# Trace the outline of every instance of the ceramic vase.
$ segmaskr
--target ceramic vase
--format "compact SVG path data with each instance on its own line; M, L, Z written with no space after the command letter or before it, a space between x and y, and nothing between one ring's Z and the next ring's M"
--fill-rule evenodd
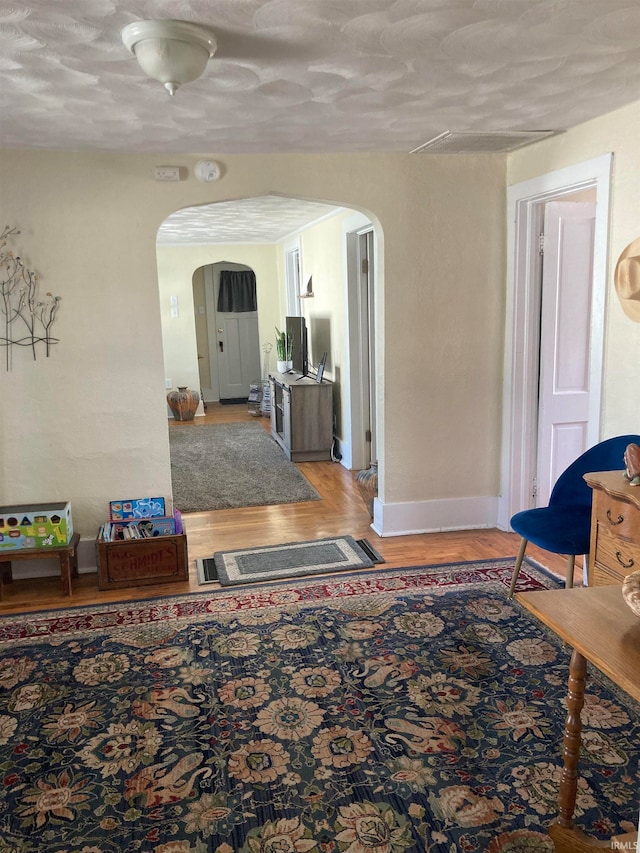
M199 393L184 386L179 386L177 391L170 391L167 395L167 402L176 420L181 421L188 421L193 420L200 400Z
M292 369L293 365L292 361L287 361L277 360L277 372L282 373L286 373Z

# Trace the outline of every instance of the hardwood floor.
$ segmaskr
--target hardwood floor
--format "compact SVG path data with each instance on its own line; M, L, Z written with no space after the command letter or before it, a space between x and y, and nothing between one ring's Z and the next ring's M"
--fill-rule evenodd
M0 604L0 615L54 608L147 598L211 590L211 585L202 588L197 581L195 560L211 555L215 551L349 534L357 538L367 538L387 562L378 570L397 567L516 556L520 537L494 529L424 534L379 538L370 527L371 518L355 484L355 474L332 462L298 463L298 467L322 497L320 501L213 511L184 515L184 523L188 538L189 564L189 581L105 591L98 590L96 573L81 574L73 583L73 595L69 598L62 595L60 579L55 577L17 580L4 586L4 596ZM197 429L201 424L257 421L269 432L269 419L249 415L246 405L209 404L205 417L198 417L192 422L169 422L169 429ZM553 555L530 546L527 553L564 579L565 558Z

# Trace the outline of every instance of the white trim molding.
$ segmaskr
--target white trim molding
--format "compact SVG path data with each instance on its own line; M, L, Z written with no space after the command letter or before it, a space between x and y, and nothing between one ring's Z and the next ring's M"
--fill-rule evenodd
M498 508L497 527L510 530L510 519L514 513L529 506L532 479L535 471L535 431L531 425L537 422L537 387L538 341L534 332L540 301L538 239L545 203L587 189L595 189L597 196L594 241L593 282L591 320L589 445L597 443L601 434L601 398L608 247L610 189L613 154L609 153L508 187L507 200L508 255L507 259L505 341L503 396L501 491Z
M380 537L473 529L488 529L496 526L498 498L493 496L486 496L397 503L384 503L378 498L374 498L374 517L372 527Z

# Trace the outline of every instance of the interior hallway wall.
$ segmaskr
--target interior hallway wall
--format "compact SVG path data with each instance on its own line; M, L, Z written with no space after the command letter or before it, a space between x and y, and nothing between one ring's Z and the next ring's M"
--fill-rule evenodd
M186 181L155 183L152 171L163 159L154 155L6 150L0 152L1 218L23 230L15 247L41 275L42 287L63 297L55 334L61 339L49 358L31 362L24 351L15 354L12 371L0 373L2 433L0 499L3 503L71 499L76 525L92 554L92 542L113 498L171 494L164 380L166 375L160 319L168 304L158 291L157 228L169 214L186 206L274 193L363 210L380 229L379 266L381 311L379 335L381 501L400 508L418 502L498 494L503 324L505 158L501 156L437 156L394 154L320 155L216 155L226 166L222 181L204 185L192 177L199 154L171 158L190 175ZM270 331L283 306L268 304L261 321ZM195 266L218 259L243 261L259 272L242 246L235 258L203 257ZM188 292L180 310L192 312L191 268L188 274ZM197 383L197 372L184 377L187 384Z

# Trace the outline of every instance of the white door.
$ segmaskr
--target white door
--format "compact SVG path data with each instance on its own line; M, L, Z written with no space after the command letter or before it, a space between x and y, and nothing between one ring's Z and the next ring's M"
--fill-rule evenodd
M258 312L218 312L217 308L220 277L220 269L249 269L242 265L222 262L205 267L205 294L206 298L211 380L213 388L218 387L218 399L223 400L247 399L251 383L261 380L258 322Z
M545 206L540 341L540 359L536 506L546 506L554 483L565 468L589 447L590 341L594 251L595 203L550 202Z
M260 369L260 358L258 340L258 325L257 312L227 313L217 312L217 360L220 400L244 399L248 397L251 382L258 382L261 376Z

